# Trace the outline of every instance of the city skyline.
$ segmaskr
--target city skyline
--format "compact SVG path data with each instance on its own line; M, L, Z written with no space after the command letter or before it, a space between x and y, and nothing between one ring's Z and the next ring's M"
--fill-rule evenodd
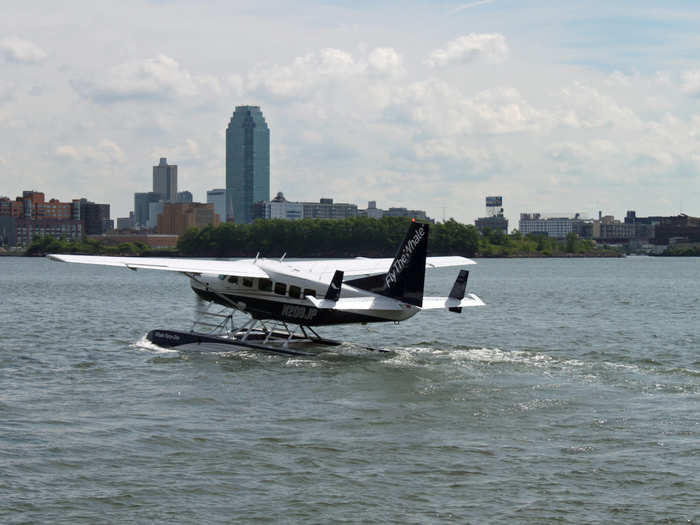
M498 194L507 198L505 214L514 225L521 211L603 213L622 217L629 208L646 215L696 214L700 202L700 54L695 35L700 9L685 2L636 2L633 9L600 2L553 7L544 2L519 3L497 0L477 2L404 3L400 11L390 4L364 5L307 2L293 8L276 4L212 2L200 7L178 2L141 2L99 6L79 1L67 7L47 3L8 2L0 28L0 63L5 74L0 82L0 189L10 197L32 187L66 200L85 195L98 202L111 202L113 217L128 215L135 191L146 188L153 160L167 156L180 166L180 184L203 200L206 190L225 185L225 125L235 105L260 105L274 129L270 171L271 192L284 191L290 200L315 200L323 196L360 204L368 200L426 210L433 218L452 217L469 224L483 213L483 195ZM254 49L240 43L265 34Z

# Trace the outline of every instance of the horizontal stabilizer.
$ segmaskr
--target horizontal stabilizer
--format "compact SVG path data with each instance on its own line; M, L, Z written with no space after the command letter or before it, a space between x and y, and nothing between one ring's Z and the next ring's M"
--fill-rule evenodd
M425 297L424 296L422 310L432 309L446 309L467 307L480 306L484 306L485 304L477 295L469 293L462 300L450 297Z
M473 265L477 263L472 260L465 257L459 256L436 256L434 257L426 257L426 268L432 268L451 267L469 265Z
M325 299L320 299L307 295L306 299L319 309L329 309L341 311L364 310L383 310L387 311L394 310L406 310L412 307L399 301L385 297L361 297L341 298L336 301Z

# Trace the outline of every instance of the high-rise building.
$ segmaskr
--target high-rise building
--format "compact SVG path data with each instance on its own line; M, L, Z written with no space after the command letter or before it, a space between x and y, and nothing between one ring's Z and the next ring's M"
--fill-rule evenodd
M84 221L85 226L84 233L90 235L97 235L105 233L111 229L109 225L111 224L110 213L110 204L97 204L84 198L79 199L73 199L72 204L72 219Z
M177 165L168 165L167 160L165 157L161 158L158 165L153 167L153 192L161 194L162 196L161 200L168 202L176 202L177 196Z
M176 196L176 202L181 203L192 203L193 201L193 195L190 191L184 190L185 191L178 192Z
M253 217L253 203L261 201L270 201L270 131L259 106L237 106L226 130L226 172L227 216L224 220L232 219L237 223L250 223Z
M213 204L215 212L219 217L220 222L225 222L227 214L226 212L227 208L226 199L226 189L214 189L207 191L207 203Z
M146 193L134 193L134 227L139 228L146 228L148 224L150 215L149 210L150 203L156 203L163 199L160 193L152 192L148 192Z

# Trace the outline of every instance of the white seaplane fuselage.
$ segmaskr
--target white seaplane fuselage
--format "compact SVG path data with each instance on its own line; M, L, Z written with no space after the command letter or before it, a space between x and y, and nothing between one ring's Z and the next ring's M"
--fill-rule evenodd
M202 298L249 313L254 317L265 318L273 317L288 322L312 326L330 324L341 324L353 322L370 322L403 321L417 314L422 308L405 302L360 289L343 283L338 303L342 304L342 310L326 308L331 303L323 298L331 282L334 272L316 265L308 269L298 267L292 263L267 259L258 259L254 263L267 274L268 278L244 278L235 276L206 274L190 278L191 288ZM358 309L352 308L354 301Z

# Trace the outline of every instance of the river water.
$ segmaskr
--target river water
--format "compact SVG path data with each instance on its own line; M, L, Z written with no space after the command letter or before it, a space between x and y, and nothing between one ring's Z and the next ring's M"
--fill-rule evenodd
M471 270L469 289L483 298L487 307L467 309L461 314L427 311L403 323L325 328L321 333L350 343L312 358L251 354L183 354L143 345L143 335L152 328L189 328L196 302L186 279L176 274L63 264L42 259L0 258L0 523L485 523L700 523L700 259L625 258L621 259L480 260ZM457 269L429 270L426 293L446 296ZM363 353L360 343L392 349L390 354Z

